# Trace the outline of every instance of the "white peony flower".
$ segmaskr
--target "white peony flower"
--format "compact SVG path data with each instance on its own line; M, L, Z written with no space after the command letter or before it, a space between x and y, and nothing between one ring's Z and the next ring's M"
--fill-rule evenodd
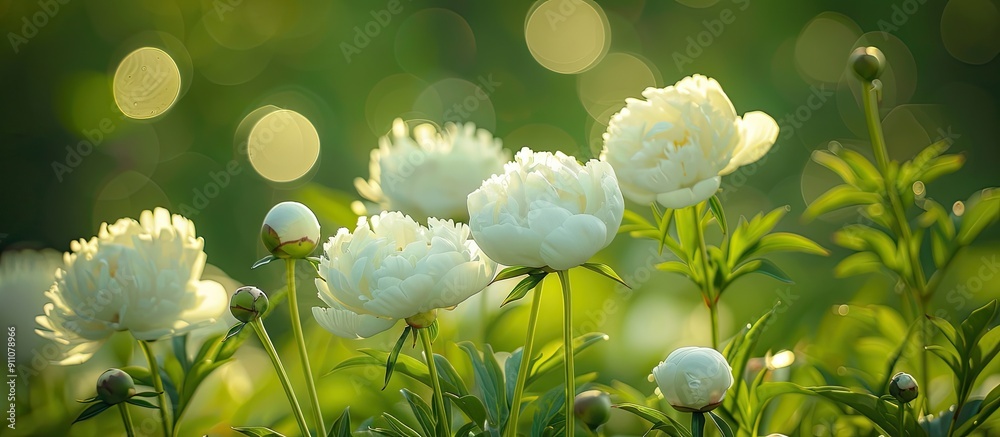
M51 302L44 305L44 314L35 319L42 328L35 331L61 345L65 356L58 364L79 364L90 358L115 331L129 331L138 340L149 341L180 334L211 323L226 310L228 298L224 289L218 282L201 280L202 271L205 266L204 240L196 236L194 223L179 215L172 215L162 207L151 211L142 211L139 221L128 218L120 219L112 225L102 224L99 234L88 241L82 239L71 243L71 252L64 254L65 267L56 274L55 282L46 294Z
M483 254L469 236L469 228L464 224L430 218L427 228L398 212L384 212L371 218L361 217L353 233L343 227L325 245L319 268L321 279L316 280L319 296L330 308L313 307L313 314L320 325L335 335L348 338L366 338L388 329L399 319L414 318L429 322L435 309L453 307L485 288L495 275L497 265Z
M501 147L501 141L484 129L478 129L471 123L456 125L449 122L441 133L432 124L422 124L415 127L411 139L405 122L397 118L393 123L392 133L379 139L379 148L371 152L369 181L357 177L354 183L359 193L388 211L399 211L423 221L428 217L450 218L464 221L468 216L466 201L467 195L480 186L482 181L503 170L503 166L510 158L510 153Z
M480 188L468 196L471 229L475 240L490 257L501 264L510 266L549 267L558 270L565 270L585 263L598 251L611 243L621 223L625 204L612 167L604 162L592 160L585 165L562 153L534 152L525 148L516 154L515 160L505 165L504 173L485 180Z
M655 201L668 208L678 209L696 204L713 196L720 186L721 176L731 173L741 166L753 163L765 155L777 139L778 126L774 119L763 112L755 111L738 116L730 100L716 80L695 74L664 89L648 88L641 93L646 100L627 99L625 108L613 116L603 137L605 142L600 158L614 166L624 195L637 203L647 204Z
M51 249L39 250L28 250L6 251L0 255L0 298L4 303L0 308L0 320L15 328L18 347L26 356L46 341L34 334L35 316L42 313L42 308L47 301L45 293L55 281L56 271L63 266L61 253Z
M320 235L320 227L317 217L308 207L298 202L288 201L276 204L266 215L261 228L261 238L267 250L277 258L305 258L314 250L319 241Z
M675 350L663 361L653 369L653 376L664 399L677 410L688 412L705 412L716 408L723 400L727 391L733 383L732 369L722 354L714 349L698 347L684 347Z

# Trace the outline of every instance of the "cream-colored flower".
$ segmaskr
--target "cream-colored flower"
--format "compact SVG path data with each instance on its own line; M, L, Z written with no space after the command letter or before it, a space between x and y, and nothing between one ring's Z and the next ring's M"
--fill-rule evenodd
M196 237L194 223L179 215L172 215L162 207L151 211L142 211L139 221L125 217L110 225L102 224L99 234L88 241L83 239L71 243L71 251L64 255L65 267L56 274L55 283L46 294L51 302L44 305L44 315L35 318L41 328L36 332L60 345L65 353L59 364L76 364L88 360L115 331L129 331L138 340L150 341L183 333L212 322L225 311L228 299L224 288L218 283L201 279L206 260L203 239Z
M453 307L485 288L495 275L497 265L483 254L469 236L469 228L464 224L430 218L427 228L398 212L384 212L371 218L361 217L354 232L342 227L325 245L319 268L321 279L315 280L319 296L330 308L313 307L313 314L320 325L335 335L348 338L366 338L388 329L399 319L412 318L426 319L437 309Z
M18 349L24 351L24 357L30 356L30 351L34 350L45 340L34 334L35 316L42 313L42 309L47 300L44 294L54 282L57 270L63 266L61 253L51 248L39 251L30 250L6 251L0 255L0 298L4 303L0 308L0 317L6 325L15 327Z
M562 153L536 152L524 148L515 155L515 161L506 164L504 173L484 181L481 187L468 196L470 224L474 238L486 254L501 264L510 266L549 267L558 270L565 270L585 263L598 251L611 243L621 223L624 210L624 202L613 170L608 163L592 160L583 166L573 158Z
M510 153L501 147L501 141L484 129L478 129L471 123L456 125L449 122L441 133L431 124L422 124L415 127L411 139L406 123L400 119L395 119L391 133L380 139L378 148L371 152L369 181L357 177L354 183L359 193L388 211L399 211L423 221L428 217L447 218L464 221L468 216L466 201L467 195L480 186L482 181L503 170L503 166L510 158Z
M733 383L732 369L722 354L714 349L699 347L684 347L675 350L652 371L660 393L669 404L680 411L690 412L694 411L703 412L716 408L723 400L727 391Z
M730 100L716 80L695 74L665 88L647 88L642 94L645 100L627 99L625 108L613 116L603 137L605 142L600 158L614 166L624 196L638 203L647 204L656 201L665 207L677 209L697 204L715 194L721 183L721 176L731 173L741 166L753 163L765 155L777 139L779 126L772 117L760 111L748 112L742 117L738 116Z

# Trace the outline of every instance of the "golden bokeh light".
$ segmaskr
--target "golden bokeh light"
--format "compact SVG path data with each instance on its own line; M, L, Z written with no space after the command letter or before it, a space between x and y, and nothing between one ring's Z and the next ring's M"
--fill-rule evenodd
M314 126L307 118L295 111L268 106L255 111L250 115L260 118L252 125L247 140L247 152L248 158L255 171L264 178L273 182L292 182L306 175L314 166L318 160L320 148L319 136Z
M544 67L555 72L565 74L573 74L585 71L597 64L607 53L610 46L611 36L608 20L602 8L591 0L541 0L533 5L527 16L525 24L525 38L528 49L536 61Z
M794 363L795 359L795 353L789 350L783 350L771 355L766 356L766 364L769 369L774 370L787 367Z
M987 0L950 0L946 4L942 13L940 26L942 42L948 53L954 58L966 63L976 65L986 64L994 59L1000 51L1000 12L994 2Z
M635 55L626 53L611 53L592 69L579 75L577 79L577 91L582 104L589 114L599 122L606 125L615 112L621 109L626 98L642 98L641 93L645 88L659 86L662 81L659 71L650 63Z
M120 62L113 79L113 94L117 106L126 116L136 119L149 119L161 115L171 108L179 98L181 87L181 76L177 65L169 54L158 48L152 47L142 47L130 53Z
M849 54L855 42L862 34L860 27L847 16L833 12L823 12L815 17L806 24L796 40L794 53L796 66L800 72L810 79L828 83L836 83L841 77L845 69L846 56L834 56L830 54Z
M427 87L417 98L412 107L412 112L420 118L426 118L442 124L449 122L456 123L463 123L472 122L478 127L493 131L496 127L496 114L492 100L492 95L502 83L491 82L490 76L480 76L475 83L460 78L447 78L436 82Z

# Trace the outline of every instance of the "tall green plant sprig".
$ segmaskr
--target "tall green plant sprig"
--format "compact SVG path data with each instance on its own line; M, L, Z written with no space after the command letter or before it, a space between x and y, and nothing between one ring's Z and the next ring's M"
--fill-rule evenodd
M834 270L839 277L889 270L898 278L913 305L909 321L919 324L920 372L921 385L928 387L930 378L925 348L931 339L928 327L923 316L929 313L928 306L946 271L960 250L971 243L988 224L996 221L1000 210L1000 196L994 189L986 189L950 213L938 203L926 196L926 184L960 169L965 161L963 155L943 153L950 147L950 139L942 139L925 148L911 160L902 163L890 159L882 129L878 104L883 89L879 78L886 65L885 56L875 46L855 49L848 62L861 83L861 97L875 160L874 164L862 154L833 143L830 151L815 151L811 157L814 161L837 174L844 183L831 188L808 206L802 217L808 221L828 212L847 207L859 208L872 224L851 224L836 232L833 237L834 243L857 252L843 259ZM934 268L926 268L920 257L925 238L929 238ZM931 406L929 396L924 396L923 411L928 412ZM908 211L921 211L914 219L908 218Z
M721 202L716 195L708 200L687 208L661 211L655 203L651 205L654 220L650 222L638 213L626 210L623 224L618 232L628 232L632 237L653 239L658 242L658 250L668 249L678 259L660 263L656 266L659 270L681 274L697 285L710 314L712 348L719 349L718 316L718 304L722 295L737 279L752 273L764 274L786 283L793 283L792 279L774 263L762 256L778 252L796 252L827 256L828 251L817 243L803 236L787 232L772 232L780 220L789 211L789 207L779 207L766 214L760 213L749 219L742 217L731 233ZM717 223L722 233L722 238L718 245L710 244L706 238L706 232L713 222Z

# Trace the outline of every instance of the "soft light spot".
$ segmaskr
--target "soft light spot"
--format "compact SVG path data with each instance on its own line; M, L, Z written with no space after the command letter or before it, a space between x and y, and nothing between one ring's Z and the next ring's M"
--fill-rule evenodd
M845 304L843 304L838 306L837 310L837 314L841 316L846 316L849 312L849 306Z
M158 48L152 47L144 47L127 54L117 68L113 81L113 91L116 104L126 116L136 119L149 119L163 114L175 104L179 97L181 86L181 76L177 65L169 54Z
M581 102L589 114L599 122L606 125L614 114L624 106L626 98L642 98L641 92L646 88L660 86L662 81L660 74L651 63L635 55L626 53L611 53L590 70L578 76L577 85L577 91Z
M542 0L534 4L528 14L525 23L525 40L530 52L537 62L544 67L557 73L572 74L583 72L597 64L609 50L611 37L608 20L602 8L591 0Z
M797 38L795 45L795 61L800 72L811 79L828 83L834 83L838 81L845 70L847 55L839 56L833 54L843 54L850 53L854 43L861 34L861 29L853 20L842 14L831 12L822 12L807 23Z
M944 47L952 57L966 63L976 65L986 64L994 59L1000 51L1000 13L994 3L988 0L951 0L945 5L941 18L941 36Z
M952 210L955 216L959 217L963 215L965 211L965 206L963 202L961 201L957 201L952 205Z
M789 350L784 350L766 358L767 367L772 370L778 369L790 366L795 360L795 353Z
M320 145L318 133L312 123L298 112L284 109L267 109L263 115L256 111L250 115L260 116L250 131L247 143L248 159L255 170L264 178L274 182L289 182L297 180L307 174L318 161Z

